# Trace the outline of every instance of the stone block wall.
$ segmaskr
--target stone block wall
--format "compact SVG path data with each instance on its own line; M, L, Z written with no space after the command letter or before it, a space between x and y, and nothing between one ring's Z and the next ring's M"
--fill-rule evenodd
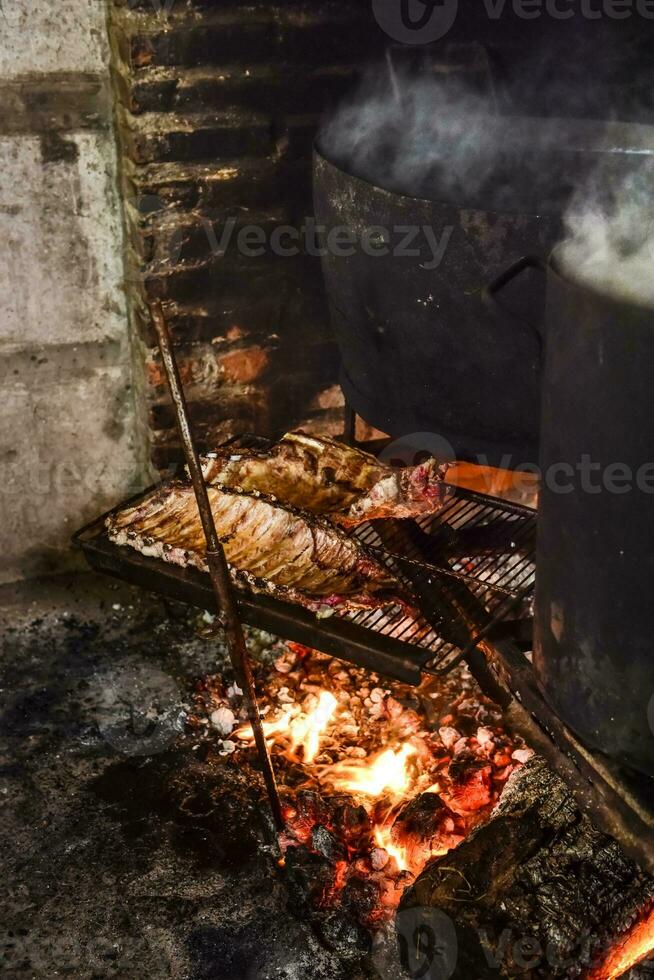
M0 5L0 402L0 531L2 550L0 582L67 569L79 562L69 546L70 533L142 485L145 478L145 456L139 422L138 371L134 373L123 282L123 240L110 86L106 8L96 0L11 0Z

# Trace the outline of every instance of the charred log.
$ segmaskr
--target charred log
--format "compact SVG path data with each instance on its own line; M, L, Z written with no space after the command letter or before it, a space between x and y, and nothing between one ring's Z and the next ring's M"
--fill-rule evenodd
M654 881L625 856L616 842L600 832L580 813L562 781L538 758L512 775L490 820L445 857L433 860L403 897L398 920L400 936L403 915L416 916L419 910L436 910L453 924L450 941L456 948L454 978L513 976L517 974L531 978L577 977L586 975L620 937L642 916L654 899Z

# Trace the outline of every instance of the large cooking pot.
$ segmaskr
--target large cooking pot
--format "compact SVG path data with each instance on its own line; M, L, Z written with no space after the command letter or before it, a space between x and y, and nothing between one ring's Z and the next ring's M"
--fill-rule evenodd
M610 158L617 177L633 153L654 145L650 127L570 121L490 117L483 122L503 150L491 175L468 194L455 190L443 167L424 175L417 194L414 180L396 178L380 186L363 173L352 173L349 161L338 159L318 140L314 165L315 212L319 226L351 229L367 247L325 249L323 268L333 325L342 360L342 386L352 407L367 421L396 438L423 431L448 439L459 458L470 458L507 467L537 461L541 356L540 324L527 326L543 308L542 282L529 273L504 290L502 312L485 306L481 288L508 264L534 249L546 255L561 236L562 216L573 189L594 165L598 152ZM420 230L404 248L419 249L419 256L396 254L410 227ZM433 233L429 242L422 230L426 225ZM385 247L381 229L391 234Z
M588 745L654 777L654 537L654 412L652 408L652 378L654 374L654 310L629 301L620 301L575 282L561 271L561 251L556 249L547 269L546 350L544 364L541 439L542 485L539 508L534 666L544 693L560 716Z

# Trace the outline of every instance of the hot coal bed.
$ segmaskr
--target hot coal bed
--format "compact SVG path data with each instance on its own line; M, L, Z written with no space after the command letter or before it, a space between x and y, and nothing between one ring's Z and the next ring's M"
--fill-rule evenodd
M312 976L323 978L399 977L405 975L448 976L619 977L646 952L652 936L643 914L652 898L652 883L610 838L594 829L555 774L506 728L501 713L463 669L415 688L256 631L247 634L288 826L277 840L240 692L212 617L179 604L146 599L140 590L84 578L3 596L3 688L6 693L2 727L3 775L8 794L2 830L13 843L5 852L3 968L8 976L74 975L244 978ZM628 974L634 980L649 975L644 965Z

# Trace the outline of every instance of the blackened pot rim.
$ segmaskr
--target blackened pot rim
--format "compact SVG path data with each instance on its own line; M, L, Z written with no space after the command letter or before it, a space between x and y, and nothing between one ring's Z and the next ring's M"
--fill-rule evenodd
M598 155L654 156L654 126L646 124L556 117L547 119L530 116L502 116L497 119L508 127L532 127L539 135L551 130L552 142L550 146L543 145L544 152L594 153ZM431 206L445 207L497 216L516 215L537 218L553 212L551 208L508 210L504 208L490 208L453 202L441 197L426 197L386 187L369 178L353 172L322 147L320 132L313 141L314 156L348 179L361 182L376 191L394 198L416 201ZM562 151L553 141L555 132L560 140L568 136L570 145Z

